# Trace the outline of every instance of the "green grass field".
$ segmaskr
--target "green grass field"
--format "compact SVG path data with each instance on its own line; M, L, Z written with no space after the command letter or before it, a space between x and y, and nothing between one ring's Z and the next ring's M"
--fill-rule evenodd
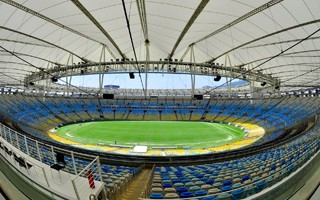
M129 145L133 146L138 145L142 145L150 147L164 147L172 146L181 147L188 146L191 148L201 148L219 146L242 139L244 136L244 131L237 127L226 124L203 122L189 122L167 121L101 121L99 122L89 122L78 124L74 124L62 127L57 130L56 134L65 138L84 144L103 144L107 145L116 143L119 145Z

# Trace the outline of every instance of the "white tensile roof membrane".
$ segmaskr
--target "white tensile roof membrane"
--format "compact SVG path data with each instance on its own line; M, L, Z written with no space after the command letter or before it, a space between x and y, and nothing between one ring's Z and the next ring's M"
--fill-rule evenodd
M205 0L124 0L136 54L138 60L145 60L148 45L150 60L158 60L162 58L173 58L190 60L190 47L194 53L195 62L215 62L224 63L228 60L227 65L243 65L248 69L260 69L264 73L269 74L280 79L286 90L309 87L320 85L320 0L276 0L272 1L260 0L225 0L221 1ZM17 0L0 0L0 85L23 84L24 77L32 72L37 72L41 68L50 68L57 65L66 66L71 54L75 63L86 60L99 63L102 49L106 47L106 59L127 57L134 58L134 53L128 29L122 0ZM145 40L149 41L147 46Z

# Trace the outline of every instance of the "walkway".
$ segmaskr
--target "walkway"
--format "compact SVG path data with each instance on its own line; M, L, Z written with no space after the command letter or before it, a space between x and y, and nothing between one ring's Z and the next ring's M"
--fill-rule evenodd
M122 200L138 200L141 196L144 191L145 188L148 181L148 179L151 173L151 169L149 168L143 170L129 187L122 197Z

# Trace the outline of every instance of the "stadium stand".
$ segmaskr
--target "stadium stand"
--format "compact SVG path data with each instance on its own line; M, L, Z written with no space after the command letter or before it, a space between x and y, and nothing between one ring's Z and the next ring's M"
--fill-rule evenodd
M247 100L238 101L232 100L221 100L202 106L196 107L186 103L152 103L151 107L143 101L128 102L112 100L101 102L91 99L71 99L30 97L19 95L1 95L0 102L4 107L0 112L0 116L6 116L5 123L12 128L22 131L27 135L20 134L2 125L2 137L8 142L25 154L49 166L54 166L57 162L56 157L59 152L64 152L64 164L61 170L68 173L77 175L91 163L83 154L78 154L45 144L47 142L58 145L57 141L48 137L47 131L63 124L74 123L89 120L101 120L101 114L105 120L191 120L198 120L193 113L197 113L198 117L206 113L204 120L213 121L222 121L228 123L236 123L250 131L254 138L257 127L263 127L267 132L260 140L248 146L252 148L268 145L267 151L251 155L244 153L246 148L234 159L230 158L223 162L215 161L209 164L176 166L165 166L155 168L150 183L149 191L145 191L145 197L150 199L169 198L187 198L204 196L208 199L234 199L248 197L264 191L294 172L319 151L319 123L309 128L315 119L311 116L319 111L314 109L318 103L314 98L291 98L285 97L278 99L267 99L262 102L251 103ZM129 167L100 163L102 181L104 182L108 197L116 199L140 171L142 167ZM202 155L196 150L165 149L165 156L183 155L187 152L191 155ZM110 152L130 155L130 150L116 147L106 147ZM219 147L224 151L233 149L236 144ZM159 157L163 154L152 150L147 155ZM304 135L299 136L303 131L311 129ZM218 148L213 148L213 152L219 152Z

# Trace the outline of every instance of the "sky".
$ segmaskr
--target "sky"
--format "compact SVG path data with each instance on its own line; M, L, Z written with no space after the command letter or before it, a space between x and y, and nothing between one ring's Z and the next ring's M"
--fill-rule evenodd
M190 75L176 74L148 74L148 89L191 89L191 79ZM118 85L122 88L129 89L142 89L141 81L138 73L134 73L135 77L134 79L129 79L129 74L105 74L104 79L104 85ZM71 84L75 86L93 87L98 88L99 86L99 79L98 75L83 75L81 76L76 76L72 77L72 81ZM214 76L196 76L195 87L196 89L200 89L204 86L210 86L212 87L220 85L226 82L226 78L222 77L219 82L214 81ZM141 77L144 86L145 88L145 74L143 73ZM60 80L59 83L64 84ZM65 80L63 77L61 80Z

